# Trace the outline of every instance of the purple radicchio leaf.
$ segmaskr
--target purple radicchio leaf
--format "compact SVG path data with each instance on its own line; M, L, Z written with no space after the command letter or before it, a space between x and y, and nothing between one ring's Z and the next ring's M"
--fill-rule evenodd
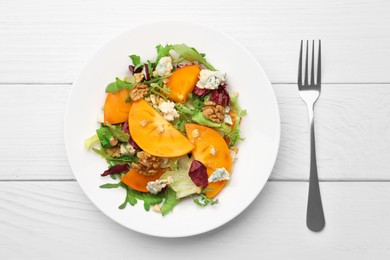
M189 176L196 186L203 188L205 188L208 184L208 177L206 168L200 161L194 160L191 165L189 172Z
M230 104L230 98L229 94L226 89L227 85L228 84L222 83L219 87L218 89L214 90L212 92L209 100L214 102L219 105L225 106L229 106Z
M115 174L120 174L126 171L126 172L130 170L130 166L127 164L122 164L124 165L118 164L116 164L107 170L102 173L101 176L105 176Z
M144 68L143 71L145 76L145 80L148 81L151 79L149 71L149 67L148 64L144 64Z
M128 134L129 132L129 128L128 121L125 121L122 127L122 130L123 132Z
M134 67L135 69L134 65L129 65L129 70L132 76L134 73Z
M193 88L193 93L198 96L203 97L211 92L213 90L208 89L204 89L198 88L196 85L194 89Z

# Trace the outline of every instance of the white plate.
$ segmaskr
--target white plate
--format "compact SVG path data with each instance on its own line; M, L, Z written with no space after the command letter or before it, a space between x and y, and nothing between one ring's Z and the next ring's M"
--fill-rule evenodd
M130 229L149 235L164 237L182 237L195 235L212 230L230 221L243 211L258 195L267 181L276 159L280 137L280 122L278 106L269 80L256 59L240 44L222 32L201 25L184 22L158 22L135 27L114 38L98 51L86 65L74 82L68 101L65 116L65 141L67 154L72 170L84 192L99 209L113 220ZM128 206L123 210L117 209L125 197L125 191L121 189L100 189L100 185L109 182L116 182L107 177L99 177L107 167L106 162L95 153L84 149L84 140L95 133L98 126L96 119L105 99L105 86L119 76L128 75L128 66L131 62L127 55L135 54L140 55L143 60L156 58L155 45L168 43L185 43L196 48L199 52L206 53L207 60L221 71L226 72L229 91L239 91L239 102L248 112L242 123L242 135L246 138L239 146L240 152L233 168L231 181L218 196L219 204L202 208L193 203L191 199L184 200L167 216L163 217L152 210L146 213L140 200L135 207Z

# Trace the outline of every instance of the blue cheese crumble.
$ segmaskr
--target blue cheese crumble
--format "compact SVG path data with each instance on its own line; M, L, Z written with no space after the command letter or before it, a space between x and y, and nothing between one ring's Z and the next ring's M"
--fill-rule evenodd
M230 180L230 175L228 171L224 168L216 168L214 172L209 176L208 180L209 184L211 182L216 182L224 180Z
M220 72L221 71L213 71L206 69L204 69L200 71L199 81L197 82L196 86L201 89L211 89L209 90L217 89L219 85L225 81L225 74Z
M166 120L171 121L175 120L174 119L179 117L179 115L176 109L174 108L175 104L174 102L168 101L163 101L158 107L163 114L163 116Z
M161 76L165 76L171 73L171 72L173 68L172 62L172 58L170 57L162 57L159 61L157 65L155 70L158 75Z

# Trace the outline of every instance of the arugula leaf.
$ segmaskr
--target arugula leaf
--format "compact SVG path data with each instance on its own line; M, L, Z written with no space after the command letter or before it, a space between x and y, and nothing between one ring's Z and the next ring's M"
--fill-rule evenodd
M169 52L172 48L172 45L167 44L164 46L163 46L159 44L159 45L156 46L157 52L157 58L155 63L157 64L159 60L163 57L168 56L170 56Z
M168 213L172 211L174 207L178 204L180 200L176 198L176 192L172 189L168 187L166 191L166 198L161 208L161 212L163 216L167 215Z
M124 133L120 127L115 125L112 125L108 122L106 122L104 123L108 126L112 133L114 137L116 137L119 141L127 143L130 137L130 135L126 133Z
M108 84L105 90L106 93L111 93L115 94L117 91L125 89L131 89L134 85L134 83L127 82L122 80L117 77L115 81Z
M137 201L137 198L135 197L134 190L131 189L126 187L126 195L125 200L119 207L119 209L124 209L129 203L132 206L136 205Z
M111 147L110 140L114 136L110 129L108 127L102 126L100 128L96 130L97 135L102 147L105 148L109 148Z
M161 81L160 83L152 83L150 84L150 88L148 94L153 94L157 95L161 97L165 100L170 93L170 89L164 84L163 85Z
M214 205L219 203L218 199L216 200L212 200L214 199L208 198L204 193L200 193L202 194L199 194L198 198L194 199L194 203L202 207L206 207L208 205Z
M162 193L156 195L148 193L142 193L138 191L132 189L121 182L120 182L116 184L110 184L110 183L100 186L102 188L111 188L122 187L127 190L126 191L126 195L125 200L118 208L123 209L129 204L132 206L136 205L139 199L140 200L144 202L144 209L149 212L151 204L152 205L159 204L163 201L164 197L164 194Z
M129 56L132 61L134 68L135 66L134 70L135 70L141 66L143 66L142 62L141 64L141 60L140 56L136 55L132 54L134 55L131 55Z
M215 71L216 69L210 64L207 61L195 48L192 48L188 46L185 44L176 44L172 46L173 50L175 50L180 56L189 61L197 61L202 64L206 66L209 69Z
M120 182L118 183L107 183L100 186L98 187L105 189L110 189L114 188L123 187L122 183Z
M153 205L160 204L163 200L165 196L165 194L163 193L156 194L156 195L148 193L141 193L143 196L142 200L144 201L144 208L147 212L148 211L150 210L150 206Z
M147 81L144 81L141 83L146 84L150 84L155 83L159 85L162 85L163 84L163 80L166 78L170 77L173 74L172 73L162 76L153 78Z

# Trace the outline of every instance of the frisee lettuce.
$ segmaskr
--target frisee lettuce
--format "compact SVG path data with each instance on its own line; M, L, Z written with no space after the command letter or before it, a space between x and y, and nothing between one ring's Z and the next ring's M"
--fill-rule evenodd
M238 103L238 96L234 95L232 96L231 94L230 99L230 107L232 110L236 115L235 125L233 130L228 134L229 140L230 138L229 147L233 146L238 142L243 140L245 139L241 137L240 132L240 124L242 117L246 115L247 111L241 108Z
M174 44L176 45L172 45L173 50L177 52L183 58L189 61L197 61L205 66L209 69L215 71L216 69L209 63L207 61L202 54L199 53L195 48L187 46L186 44Z
M219 203L218 199L214 200L208 197L203 193L201 193L197 198L193 199L193 202L198 205L202 207L206 207L208 205L214 205Z

